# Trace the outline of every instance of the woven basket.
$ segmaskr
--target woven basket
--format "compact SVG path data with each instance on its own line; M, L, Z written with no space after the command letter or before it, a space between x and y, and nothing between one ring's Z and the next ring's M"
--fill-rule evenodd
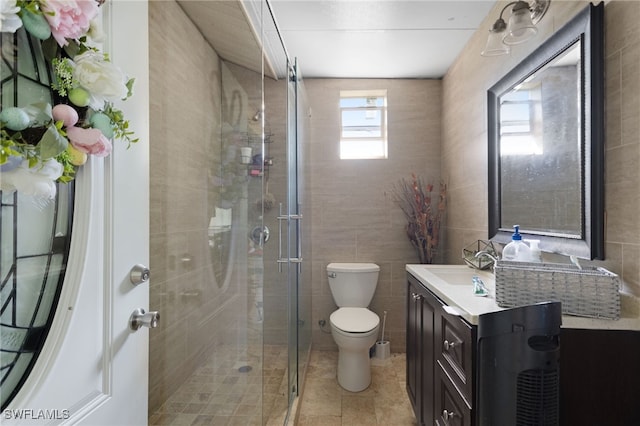
M531 263L499 260L494 266L496 301L499 306L508 308L548 301L561 301L563 314L595 318L620 319L620 296L619 292L621 285L618 275L600 267L585 267L581 268L568 264Z

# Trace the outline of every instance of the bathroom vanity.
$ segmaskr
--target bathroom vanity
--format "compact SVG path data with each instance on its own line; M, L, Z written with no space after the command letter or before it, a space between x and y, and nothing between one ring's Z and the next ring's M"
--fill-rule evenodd
M418 423L422 425L482 425L478 408L479 371L477 335L479 317L484 314L501 311L494 299L494 278L492 273L472 269L464 265L407 265L407 389ZM640 322L636 305L624 299L620 320L603 320L563 315L560 336L560 425L608 424L623 425L640 425L640 410L636 399L640 392ZM479 275L491 293L486 297L473 296L472 275Z

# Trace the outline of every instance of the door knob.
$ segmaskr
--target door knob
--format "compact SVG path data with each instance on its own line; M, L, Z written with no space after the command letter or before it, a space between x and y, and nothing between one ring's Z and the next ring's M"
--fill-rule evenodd
M129 326L131 330L136 331L142 326L150 328L156 328L158 324L160 317L159 312L155 311L147 312L141 308L137 308L139 309L134 310L130 317L129 322Z

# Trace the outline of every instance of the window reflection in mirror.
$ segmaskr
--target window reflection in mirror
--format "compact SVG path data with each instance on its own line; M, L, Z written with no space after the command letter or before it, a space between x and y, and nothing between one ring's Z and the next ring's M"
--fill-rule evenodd
M580 42L576 42L554 60L500 97L500 160L502 213L501 227L507 229L516 224L531 232L545 232L578 238L582 237L582 208L583 204L581 162L582 155L581 132L582 121L581 104Z

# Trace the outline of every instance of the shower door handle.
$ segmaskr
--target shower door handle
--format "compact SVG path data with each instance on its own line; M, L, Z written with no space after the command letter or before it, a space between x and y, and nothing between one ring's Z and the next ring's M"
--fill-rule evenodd
M294 217L296 221L297 243L298 250L297 251L297 258L299 259L298 266L298 274L302 274L302 262L303 258L302 253L302 221L303 215L300 213ZM297 207L297 211L301 213L301 206L298 202Z
M279 204L279 213L277 217L278 223L278 256L277 261L278 267L278 271L282 273L282 264L289 263L294 263L298 264L298 269L303 261L302 257L300 240L298 242L297 253L297 257L290 258L286 257L283 257L282 248L282 222L285 221L289 224L291 220L296 220L296 231L299 238L300 235L302 214L297 214L291 215L282 213L282 203Z
M282 271L282 264L287 262L288 260L282 257L282 221L287 220L288 222L288 216L282 214L282 203L279 203L279 213L277 217L278 225L278 256L277 260L278 268L278 272L281 273Z

